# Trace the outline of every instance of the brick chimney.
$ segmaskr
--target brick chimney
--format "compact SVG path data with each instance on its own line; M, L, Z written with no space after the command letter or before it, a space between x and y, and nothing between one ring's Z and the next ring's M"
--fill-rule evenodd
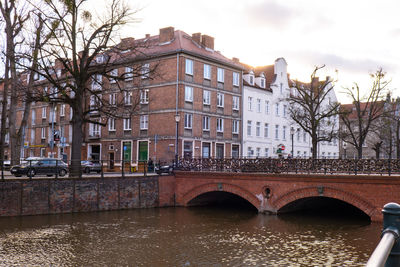
M201 41L202 45L203 45L207 48L209 48L213 50L214 50L214 38L210 36L206 35L202 35L201 37Z
M202 38L201 37L201 33L195 33L193 34L192 35L192 40L198 44L200 45L201 43Z
M174 36L174 27L167 27L159 30L159 42L162 43L168 42L173 40Z
M132 37L129 37L121 39L120 46L119 44L119 49L124 50L126 50L134 46L134 44L133 44L135 39Z
M232 60L233 62L238 63L240 62L239 59L240 58L233 57Z
M150 38L150 34L146 34L145 37L146 39Z

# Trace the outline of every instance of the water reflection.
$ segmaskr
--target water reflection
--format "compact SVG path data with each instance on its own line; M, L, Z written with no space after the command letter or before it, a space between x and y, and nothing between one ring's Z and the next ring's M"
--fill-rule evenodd
M245 210L239 210L217 207L200 207L198 208L171 208L132 210L126 211L38 216L0 219L0 265L5 266L17 265L94 266L268 266L363 266L378 242L380 231L380 224L368 224L364 221L299 214L278 216L269 216Z

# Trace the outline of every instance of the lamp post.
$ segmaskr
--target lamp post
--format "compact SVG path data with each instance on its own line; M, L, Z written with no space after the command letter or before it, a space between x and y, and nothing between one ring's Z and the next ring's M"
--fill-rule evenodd
M178 159L178 133L179 127L178 129L180 118L180 114L178 113L175 114L176 129L176 133L175 148L175 167L177 167Z
M344 156L345 160L347 157L346 153L347 145L347 144L344 140L343 143Z
M291 153L293 159L294 157L294 136L295 130L292 126L290 130L291 138Z

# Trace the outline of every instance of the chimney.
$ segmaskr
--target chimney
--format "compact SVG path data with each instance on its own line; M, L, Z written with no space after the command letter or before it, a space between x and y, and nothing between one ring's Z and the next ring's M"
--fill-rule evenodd
M233 62L238 63L240 62L239 59L240 58L233 57L232 60Z
M209 48L213 50L214 50L214 38L210 36L206 35L202 35L201 41L202 45L203 45L207 48Z
M159 30L159 42L162 43L168 42L173 40L174 36L174 27L167 27Z
M145 37L146 39L150 38L150 34L146 34Z
M202 38L201 37L201 33L195 33L193 34L192 35L192 40L198 44L200 45L201 43Z
M134 40L136 40L132 37L129 37L121 39L120 45L119 49L124 50L126 50L132 47L133 47Z

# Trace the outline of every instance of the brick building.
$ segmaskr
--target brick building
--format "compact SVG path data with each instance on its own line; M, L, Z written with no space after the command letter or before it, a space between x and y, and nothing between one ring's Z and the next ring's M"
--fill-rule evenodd
M94 112L90 116L108 124L103 127L97 124L88 123L83 127L84 141L82 148L82 159L94 159L107 160L108 168L119 167L122 159L135 163L139 160L149 160L171 162L177 153L179 157L213 157L222 158L239 157L241 148L242 66L235 60L228 59L219 52L214 50L214 38L197 32L191 36L181 31L170 27L161 29L159 35L136 40L132 38L123 39L118 46L124 47L126 54L125 62L113 70L117 73L128 72L130 61L133 66L140 65L146 68L157 67L153 76L129 77L127 74L125 81L118 82L118 86L124 86L131 91L124 94L113 92L116 82L99 77L93 78L102 80L100 90L104 91L102 98L112 101L124 101L126 106L134 106L137 98L138 108L134 114L120 119L110 119ZM72 128L70 124L71 114L70 107L64 104L33 103L28 125L25 131L25 146L23 156L51 156L70 159L70 145L72 141ZM139 43L151 44L138 51L147 57L139 57L137 52L129 51ZM38 77L37 84L47 90L45 81ZM87 98L88 105L92 105L96 100ZM53 144L54 131L58 134ZM99 86L93 82L91 86Z

